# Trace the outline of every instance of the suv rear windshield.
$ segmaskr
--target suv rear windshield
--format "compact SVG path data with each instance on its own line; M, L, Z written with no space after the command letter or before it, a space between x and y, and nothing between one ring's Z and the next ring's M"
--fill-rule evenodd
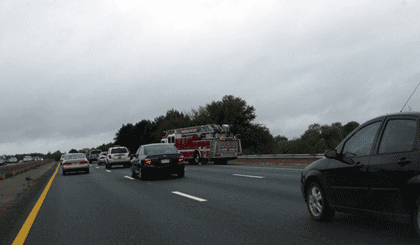
M118 153L128 153L128 150L125 148L114 148L116 149L111 149L111 154Z
M100 151L91 151L90 155L91 154L98 154L102 152Z

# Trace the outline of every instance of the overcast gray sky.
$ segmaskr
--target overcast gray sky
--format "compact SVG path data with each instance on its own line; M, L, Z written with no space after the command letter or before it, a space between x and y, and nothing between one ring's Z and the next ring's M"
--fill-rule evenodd
M273 135L284 135L290 139L301 136L311 123L327 124L354 121L361 123L373 117L399 111L420 81L420 0L353 0L253 1L181 0L175 1L83 0L39 0L35 1L1 0L0 5L0 154L41 153L93 147L112 141L122 124L133 123L163 115L171 108L187 112L228 95L242 98L256 109L256 123L265 124ZM408 105L414 110L419 110L420 90L413 95Z

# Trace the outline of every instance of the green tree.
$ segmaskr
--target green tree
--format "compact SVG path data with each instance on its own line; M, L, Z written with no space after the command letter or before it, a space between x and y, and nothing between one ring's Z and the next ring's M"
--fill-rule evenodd
M68 152L71 153L77 153L79 152L75 149L72 149Z
M352 122L348 122L345 126L344 124L343 131L343 139L355 129L359 126L359 123L358 123L354 121L350 121Z

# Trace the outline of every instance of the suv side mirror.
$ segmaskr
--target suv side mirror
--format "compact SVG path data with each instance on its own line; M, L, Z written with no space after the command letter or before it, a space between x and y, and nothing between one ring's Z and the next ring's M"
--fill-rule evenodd
M324 155L326 158L335 159L338 157L337 151L334 149L331 149L327 150L324 154Z

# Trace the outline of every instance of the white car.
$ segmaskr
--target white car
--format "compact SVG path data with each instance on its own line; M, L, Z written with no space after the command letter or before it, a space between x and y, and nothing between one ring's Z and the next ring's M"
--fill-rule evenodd
M98 161L98 165L106 164L106 162L107 152L102 152L99 154Z
M23 159L23 162L29 162L34 161L33 157L29 156L25 156Z
M115 146L108 149L106 160L106 168L108 169L112 167L110 166L117 165L122 165L127 168L131 166L130 155L130 154L127 148L122 146Z
M76 171L84 171L85 173L89 173L89 163L86 157L83 153L71 153L65 155L62 164L62 172L65 176L67 172Z
M60 160L60 165L62 165L64 158L66 154L62 154L64 155L61 155Z

